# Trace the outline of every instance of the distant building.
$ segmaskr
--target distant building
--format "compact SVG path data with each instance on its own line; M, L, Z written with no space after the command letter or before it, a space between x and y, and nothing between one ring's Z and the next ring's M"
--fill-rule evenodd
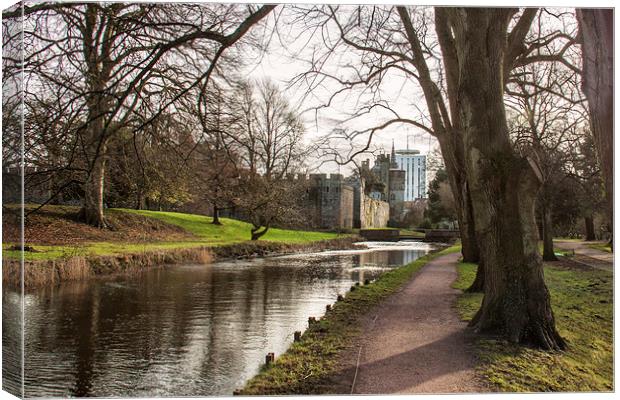
M309 179L307 192L306 207L308 212L307 216L313 226L325 229L349 229L353 228L354 211L354 188L346 184L341 174L311 174Z
M405 186L404 201L414 201L421 198L427 198L426 177L426 155L421 155L418 150L397 150L395 153L395 157L398 168L405 171Z
M406 171L399 167L397 160L397 155L393 143L391 155L380 154L376 157L374 166L370 170L381 184L372 186L369 196L373 199L389 202L389 217L391 224L396 224L403 218L406 187ZM361 166L365 167L369 166L369 161L367 161Z

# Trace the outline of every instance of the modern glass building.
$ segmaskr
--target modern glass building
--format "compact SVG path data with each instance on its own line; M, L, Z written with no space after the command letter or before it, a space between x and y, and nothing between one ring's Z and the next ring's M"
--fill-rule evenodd
M421 155L418 150L396 150L395 154L398 167L406 172L405 179L405 192L404 201L414 201L415 199L427 197L426 178L426 155Z

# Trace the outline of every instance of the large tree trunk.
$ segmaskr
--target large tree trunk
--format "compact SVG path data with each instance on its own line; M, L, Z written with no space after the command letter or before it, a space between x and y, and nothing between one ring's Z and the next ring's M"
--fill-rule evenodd
M596 240L594 225L593 216L591 215L587 215L589 216L584 217L585 229L585 240L588 241L592 241Z
M103 207L104 175L105 177L105 159L103 155L100 155L95 158L90 172L83 186L84 196L81 209L79 214L79 218L86 223L90 225L102 228L106 227L104 216Z
M552 213L549 206L545 204L542 208L542 214L543 236L543 261L557 261L557 257L555 256L553 242L553 232L552 217Z
M485 265L485 293L481 308L471 322L477 331L504 334L511 342L528 343L547 349L562 349L566 345L556 330L549 294L544 281L542 263L538 250L538 235L535 217L535 203L540 183L540 171L527 160L514 152L509 136L503 99L503 66L507 27L512 14L504 9L489 9L480 8L455 10L454 34L460 65L459 74L458 100L461 105L460 116L464 128L465 164L476 224L476 237L485 244L481 249Z
M485 270L484 260L480 259L476 272L476 275L474 280L470 287L465 290L465 292L470 293L477 293L484 292Z
M613 27L613 9L577 9L577 17L582 38L583 78L582 87L588 101L590 116L590 124L605 184L606 205L609 228L613 240L613 107Z
M462 143L458 143L461 139L458 134L452 133L451 137L438 137L439 141L441 152L445 162L446 171L448 176L450 185L455 201L457 218L459 227L463 258L463 262L468 262L477 263L479 260L479 247L475 235L475 225L473 212L469 190L465 174Z

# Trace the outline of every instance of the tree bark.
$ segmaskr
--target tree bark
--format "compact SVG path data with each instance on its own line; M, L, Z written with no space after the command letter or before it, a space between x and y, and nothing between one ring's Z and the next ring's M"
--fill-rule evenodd
M445 165L448 178L455 202L457 218L459 227L462 250L463 262L468 262L475 263L479 262L479 255L480 251L475 234L475 224L470 194L465 175L465 168L463 158L463 154L462 143L455 143L461 140L455 133L449 137L442 136L438 138L442 155L445 161Z
M577 9L577 17L582 40L583 76L582 87L588 101L592 134L594 138L595 145L605 184L605 194L607 215L610 232L613 238L613 114L614 107L613 90L613 21L613 9Z
M543 261L557 261L557 257L555 256L553 242L553 232L552 217L552 213L548 205L543 205L542 210L543 239Z
M266 234L269 228L268 226L263 227L262 231L260 226L256 227L255 225L251 230L251 240L254 241L258 240L261 237L265 234Z
M592 241L596 240L593 216L591 215L584 217L585 227L585 240L588 241Z
M212 224L215 225L222 225L222 224L219 219L219 209L214 203L213 208L213 217Z
M556 330L549 294L544 281L542 263L538 250L538 235L535 217L535 203L541 180L540 170L528 159L514 152L510 139L503 100L504 74L503 67L508 26L513 11L507 9L465 8L454 11L453 27L459 62L459 85L456 92L460 105L459 115L464 129L465 164L476 225L476 237L483 243L482 256L485 262L484 281L485 293L481 308L471 322L477 331L502 334L512 342L533 344L545 349L564 349L565 343Z
M105 228L106 226L103 209L103 199L105 168L105 159L101 154L96 156L86 181L83 186L84 193L84 197L82 201L82 206L79 215L80 220L90 225L101 228Z
M476 276L473 283L464 292L471 293L479 293L484 292L485 268L483 260L481 259L478 264L476 272Z

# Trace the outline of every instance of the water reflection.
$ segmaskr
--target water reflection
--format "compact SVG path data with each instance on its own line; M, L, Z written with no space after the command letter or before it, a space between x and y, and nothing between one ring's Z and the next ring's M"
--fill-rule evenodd
M412 261L431 249L420 242L385 250L375 243L370 251L342 251L213 264L163 267L135 276L67 284L29 294L25 298L26 325L25 384L27 396L142 396L229 395L257 372L266 352L273 351L279 356L291 344L293 331L305 329L308 316L322 316L326 305L334 302L337 295L346 291L352 282L375 278L385 269ZM5 291L3 307L3 354L5 363L16 356L14 348L5 346L10 337L19 337L19 327L14 317L19 310L11 300L14 293ZM13 376L4 374L6 382Z

